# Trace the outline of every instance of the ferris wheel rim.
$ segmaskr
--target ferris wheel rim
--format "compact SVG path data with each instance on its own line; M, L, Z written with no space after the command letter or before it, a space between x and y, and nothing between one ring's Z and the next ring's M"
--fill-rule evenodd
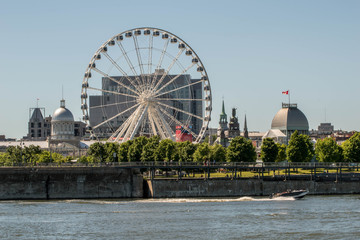
M197 65L202 67L201 76L203 77L197 83L206 83L207 89L202 91L209 94L204 98L198 99L190 98L176 99L174 100L189 101L204 101L205 105L204 116L200 117L192 114L188 112L163 103L159 105L167 108L171 108L176 111L189 115L187 123L191 117L195 117L202 121L202 125L200 130L198 134L193 133L189 128L185 126L185 130L191 132L196 136L195 142L199 142L203 137L210 120L211 113L212 107L212 99L210 82L205 67L200 58L190 45L186 43L183 39L172 33L163 29L151 27L140 27L127 30L115 35L103 43L95 53L91 59L88 67L85 72L85 75L83 79L82 94L81 102L84 119L88 125L90 125L89 110L86 105L89 101L87 98L87 90L90 89L96 90L101 92L105 91L101 89L95 89L88 86L89 74L92 70L97 71L97 70L91 67L98 59L95 58L100 54L101 54L104 48L108 46L111 41L116 41L118 36L123 36L127 33L137 31L152 30L151 35L156 31L160 32L163 34L168 34L174 38L178 39L182 43L186 45L185 49L189 49L193 54L190 56L195 56L197 58L198 62L192 65L193 66ZM133 118L138 117L143 117L145 109L141 104L136 104L130 109L137 107L132 114ZM114 79L111 80L121 85L136 95L128 94L126 96L134 99L137 97L134 95L140 96L141 90L144 91L144 89L133 89L118 82ZM179 90L179 88L176 88L164 93L160 91L166 87L162 86L158 91L156 97L167 94L171 91L175 92ZM155 108L151 110L152 114L156 115L157 110L165 114L163 108L158 106L159 109ZM111 79L112 78L109 74L103 73L103 76ZM164 100L165 101L170 99L168 98L157 98L158 101ZM125 96L124 92L120 94L116 92L112 92L113 94L117 94ZM139 76L134 75L136 80L138 81ZM114 105L129 103L127 102L123 103L115 103ZM128 76L126 72L123 77L127 78ZM175 118L171 120L177 123L182 123L180 122L176 122ZM140 68L141 66L141 60L139 60ZM101 124L107 123L109 121L105 121ZM189 84L184 87L190 87ZM86 95L86 98L83 98L83 95ZM107 54L103 53L107 58ZM206 99L208 95L210 97ZM84 104L86 107L83 108ZM137 100L132 100L135 102ZM148 109L146 107L146 112ZM137 113L133 116L135 112ZM115 64L111 62L113 65ZM168 116L170 119L172 118ZM168 135L170 134L168 131Z

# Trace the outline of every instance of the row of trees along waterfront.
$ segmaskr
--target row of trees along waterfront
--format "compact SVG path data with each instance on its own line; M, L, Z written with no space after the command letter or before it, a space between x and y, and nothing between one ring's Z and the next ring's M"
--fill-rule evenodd
M190 142L174 142L168 139L160 141L158 135L150 138L143 137L139 137L121 144L108 142L106 143L98 142L91 145L86 156L82 156L77 160L82 163L128 162L148 162L163 161L167 162L171 161L190 162L256 162L256 151L251 141L241 137L237 137L232 140L229 146L225 148L220 145L215 145L211 146L206 142L199 144L194 144ZM276 143L270 138L264 139L261 149L260 157L265 162L280 162L286 160L293 162L308 162L316 158L320 162L360 162L360 133L355 133L351 138L347 140L340 146L331 138L319 139L314 146L307 135L301 135L296 131L291 137L288 146ZM12 165L44 163L54 162L59 164L69 162L73 158L69 157L65 157L60 154L42 150L38 146L22 147L24 148L11 146L7 148L6 152L0 154L0 165Z
M345 141L342 145L338 145L333 138L318 139L314 147L309 137L310 136L300 134L296 131L291 135L288 147L284 144L281 145L274 142L271 138L264 139L261 149L261 159L265 162L280 162L287 159L290 162L309 162L315 158L319 162L360 162L360 133L355 133L352 137Z

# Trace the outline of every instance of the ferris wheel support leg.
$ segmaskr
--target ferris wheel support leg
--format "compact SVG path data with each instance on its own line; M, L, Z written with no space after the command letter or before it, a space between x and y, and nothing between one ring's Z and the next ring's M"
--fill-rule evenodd
M175 141L174 134L170 127L161 114L160 114L158 109L156 109L156 110L161 121L167 133L169 138L174 141Z
M140 105L140 106L135 112L132 116L131 121L128 123L130 124L126 132L122 141L123 142L127 141L128 140L132 140L130 139L129 138L129 137L135 124L136 124L136 121L139 117L140 111L141 113L142 105Z
M154 135L158 135L156 129L156 128L153 117L152 116L152 110L153 112L152 108L149 107L148 112L148 116L150 123L150 124L152 128L152 130Z
M148 105L147 105L142 112L139 118L139 119L134 127L134 128L131 133L130 138L130 139L134 139L133 138L135 135L138 129L144 118L145 114L146 113L148 109Z
M131 120L132 118L132 114L128 119L128 121L127 122L123 124L123 128L121 125L122 128L120 132L117 136L115 140L115 141L119 141L121 137L122 137L125 132L129 127L132 122ZM123 141L124 139L121 140L122 143L126 141Z
M168 137L165 134L165 130L163 126L162 125L161 121L158 116L158 113L155 108L152 108L152 112L153 111L152 115L154 122L157 127L159 133L162 139L166 139Z
M128 127L131 122L130 119L132 118L128 118L116 131L110 138L111 139L109 140L114 139L115 142L117 142L123 133Z

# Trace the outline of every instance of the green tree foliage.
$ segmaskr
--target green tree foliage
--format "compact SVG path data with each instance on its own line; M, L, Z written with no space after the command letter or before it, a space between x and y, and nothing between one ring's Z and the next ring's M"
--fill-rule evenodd
M107 155L106 156L105 146L104 144L100 142L92 143L88 151L88 155L91 156L96 159L96 162L105 162Z
M8 160L10 162L17 165L23 163L23 159L22 148L19 146L9 146L6 151Z
M315 153L313 145L309 137L310 136L298 134L298 131L295 131L291 136L288 147L287 148L287 157L290 162L310 162L313 157Z
M105 162L111 162L118 161L118 156L119 144L117 143L111 142L107 142L104 144ZM115 159L114 157L114 152L116 155Z
M156 160L156 151L159 145L160 140L159 136L152 136L144 146L142 150L141 157L141 162L150 161L152 162Z
M346 140L343 144L344 156L344 160L348 162L360 162L360 133L358 132L356 132L353 136Z
M38 162L39 163L58 163L58 164L62 163L67 162L66 158L64 158L61 154L53 152L50 153L49 151L41 151L43 152L39 155Z
M277 145L272 138L265 138L262 143L261 148L261 158L263 161L264 162L275 162L276 159L278 155L279 150Z
M327 138L323 139L318 139L315 146L315 151L317 159L320 162L342 162L343 160L343 149L338 145L334 139L330 138Z
M196 145L188 141L183 141L185 142L178 142L177 145L177 150L179 157L179 161L184 162L192 162L193 160L193 156L196 149Z
M204 142L200 144L199 143L195 151L193 156L193 160L196 162L204 162L210 160L210 147L208 143L206 142Z
M127 155L128 161L134 162L137 161L141 161L141 156L143 151L143 147L147 144L148 140L149 139L144 136L140 136L140 137L134 139L132 144L131 145L128 150L128 154Z
M226 158L227 162L255 162L256 160L256 153L255 148L252 144L251 140L248 140L243 137L235 137L231 142L226 152Z
M286 153L287 146L285 144L281 144L277 143L278 151L278 152L275 162L280 162L285 161L287 156Z
M0 151L0 165L3 166L7 166L8 165L7 160L8 159L7 156L9 156L5 153L1 153Z
M23 158L24 162L29 163L36 163L38 160L39 156L42 152L42 151L39 146L30 145L29 147L24 147L23 150Z
M226 148L219 144L216 144L210 147L210 161L213 162L225 162L226 160Z
M173 160L174 155L176 152L176 148L175 144L172 140L168 139L163 139L165 140L160 141L158 148L156 149L155 158L156 161L163 161L167 162Z
M133 143L134 141L132 140L130 140L120 144L118 151L118 161L121 162L127 162L129 161L128 156L128 151L130 147Z
M4 162L5 162L9 163L5 165L10 165L14 164L17 165L22 164L26 164L30 163L34 164L38 162L39 156L42 152L42 151L39 146L30 145L29 147L23 146L25 147L16 146L12 146L8 147L4 156Z

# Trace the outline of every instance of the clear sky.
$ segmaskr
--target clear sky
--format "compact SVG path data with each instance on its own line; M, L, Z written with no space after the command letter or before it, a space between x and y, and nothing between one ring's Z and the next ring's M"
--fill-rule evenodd
M20 138L27 134L27 125L30 107L36 107L36 99L39 98L39 107L46 107L46 115L52 114L59 105L63 88L67 106L73 113L76 120L82 117L80 106L81 85L83 76L90 59L101 44L114 35L132 28L148 26L164 29L177 35L188 43L197 53L205 66L211 83L213 98L213 107L211 127L217 127L223 96L227 115L231 116L231 107L237 107L241 130L246 112L249 130L265 131L269 129L273 117L281 107L281 102L288 102L287 96L280 92L290 89L291 99L308 118L310 129L315 129L322 122L331 122L336 129L351 130L360 130L360 1L356 0L292 0L176 1L117 0L99 1L35 1L0 1L0 133L13 138Z

